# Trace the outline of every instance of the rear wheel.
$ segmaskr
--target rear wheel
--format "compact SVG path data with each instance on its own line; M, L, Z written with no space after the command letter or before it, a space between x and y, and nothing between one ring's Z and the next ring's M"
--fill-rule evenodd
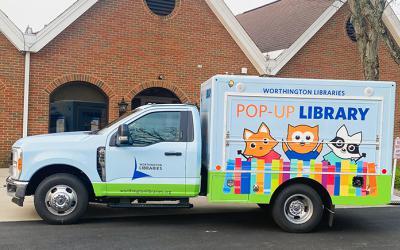
M67 174L56 174L46 178L40 183L35 192L34 203L37 212L40 216L43 219L47 222L53 224L67 224L76 223L86 211L88 204L88 192L80 179L73 175Z
M303 184L295 184L287 187L279 193L273 204L272 214L275 221L282 229L288 232L303 233L312 231L315 227L319 225L323 216L323 204L320 195L312 188Z

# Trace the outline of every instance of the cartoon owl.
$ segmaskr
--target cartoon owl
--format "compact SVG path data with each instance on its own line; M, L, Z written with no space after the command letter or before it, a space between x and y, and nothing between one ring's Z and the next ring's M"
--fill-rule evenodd
M323 148L323 144L319 144L319 126L311 127L312 126L303 125L293 126L289 124L288 127L287 142L282 144L283 150L288 158L290 160L294 159L306 161L309 161L318 157L321 152Z
M244 129L243 138L246 142L246 146L243 155L245 157L249 160L252 158L263 159L266 163L270 163L274 160L280 159L280 154L272 149L279 143L271 136L268 126L263 122L258 129L257 134L248 129Z
M352 135L349 134L348 130L344 124L339 129L336 134L336 136L328 145L332 151L325 155L324 156L324 160L328 161L330 164L334 164L343 160L349 160L353 163L355 163L362 158L366 157L366 153L360 154L359 147L362 141L362 132L359 132Z

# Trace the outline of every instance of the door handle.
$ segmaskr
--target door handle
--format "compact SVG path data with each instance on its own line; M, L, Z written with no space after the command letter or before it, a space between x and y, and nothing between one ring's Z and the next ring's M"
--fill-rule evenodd
M182 153L180 152L165 152L165 156L182 156Z

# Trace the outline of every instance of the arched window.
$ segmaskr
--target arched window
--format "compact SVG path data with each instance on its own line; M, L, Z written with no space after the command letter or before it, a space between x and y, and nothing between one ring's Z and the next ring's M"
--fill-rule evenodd
M171 14L174 10L176 6L176 0L145 0L145 2L149 9L155 14L161 16L167 16Z
M351 41L356 42L357 40L356 33L353 23L352 17L349 17L346 23L346 30L347 34Z
M149 88L142 91L135 96L132 101L132 109L134 109L140 106L145 105L150 103L165 104L174 104L181 103L180 99L171 91L165 88L153 87L154 88Z
M105 126L108 122L108 98L102 90L95 86L85 82L71 82L63 85L56 89L50 96L49 129L49 133L80 131L90 131L97 130Z

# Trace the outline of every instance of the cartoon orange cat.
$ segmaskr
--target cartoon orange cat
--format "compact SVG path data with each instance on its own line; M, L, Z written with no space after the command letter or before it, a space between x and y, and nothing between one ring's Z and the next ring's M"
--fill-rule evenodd
M252 158L263 159L266 163L270 163L274 160L280 159L281 155L272 149L279 143L271 136L268 126L264 123L262 123L259 128L257 134L248 129L244 129L243 137L246 143L245 150L243 154L239 150L239 154L242 154L246 159L250 160Z
M294 159L306 161L309 161L318 157L321 152L323 148L323 144L318 143L319 139L319 126L311 127L312 126L303 125L293 126L289 124L288 129L287 142L282 144L283 150L288 158L290 160Z

